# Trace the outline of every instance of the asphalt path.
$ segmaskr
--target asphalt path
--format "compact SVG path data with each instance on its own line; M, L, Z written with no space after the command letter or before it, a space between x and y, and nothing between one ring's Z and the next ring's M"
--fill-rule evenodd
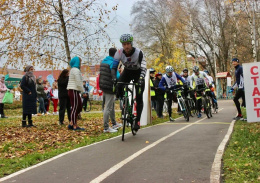
M204 114L202 118L192 117L188 123L181 117L174 122L168 122L158 125L141 129L135 137L130 133L125 136L125 141L121 142L121 135L115 138L107 140L66 153L34 166L11 175L0 180L4 182L27 183L47 183L51 182L60 183L105 182L103 183L132 183L147 182L151 183L168 182L178 183L195 182L210 182L210 174L215 155L219 145L225 136L232 120L236 113L233 101L229 100L219 101L219 113L214 115L209 120Z

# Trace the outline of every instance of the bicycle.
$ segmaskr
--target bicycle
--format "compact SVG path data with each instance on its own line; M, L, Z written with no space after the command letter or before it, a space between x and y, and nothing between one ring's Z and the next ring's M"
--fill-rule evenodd
M180 109L183 115L187 122L189 121L189 112L190 114L188 107L187 108L186 103L183 97L184 95L184 89L183 87L179 87L179 88L171 90L169 91L172 91L176 93L178 105L180 106Z
M204 109L204 113L206 114L207 118L208 118L212 117L211 104L211 98L207 92L210 92L208 91L209 89L207 88L200 88L202 89L198 89L196 90L197 94L199 92L201 92L202 105Z
M193 98L191 98L188 94L188 96L184 98L184 99L186 103L187 108L188 106L189 111L189 115L193 117L197 115L198 113L196 106L196 104ZM193 92L193 90L188 90L187 93L189 93Z
M135 87L138 84L136 83L132 83L118 82L117 84L125 85L124 86L124 93L122 101L123 101L123 106L121 116L121 118L123 122L122 137L122 141L124 141L125 129L127 127L131 126L131 130L133 135L135 136L137 132L138 131L134 130L136 118L137 116L136 112L133 113L134 106L135 108L136 106L136 100L133 95ZM132 86L132 88L129 88L129 86Z

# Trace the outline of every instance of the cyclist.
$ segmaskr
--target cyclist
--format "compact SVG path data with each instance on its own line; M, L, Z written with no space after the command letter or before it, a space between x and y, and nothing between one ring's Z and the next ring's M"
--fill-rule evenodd
M205 69L204 71L208 76L208 77L210 80L212 84L210 85L209 83L209 88L211 89L211 93L210 97L212 98L212 103L216 103L216 107L218 110L218 105L216 97L214 91L214 86L215 88L213 79L208 70Z
M191 80L190 87L199 91L207 86L205 80L206 78L209 82L209 84L212 84L210 79L208 77L206 73L202 71L199 71L199 67L198 66L194 66L193 68L193 72L194 72L191 77ZM196 95L197 102L198 118L202 117L201 116L202 101L201 96L201 92L197 92Z
M114 59L115 59L113 64L112 75L114 83L116 83L117 82L116 77L116 71L120 61L121 61L124 66L124 68L118 81L121 82L130 82L132 79L134 83L138 83L138 85L136 85L136 89L137 115L134 130L137 131L140 129L140 119L143 108L143 94L145 83L144 79L146 74L146 63L144 55L142 51L138 48L133 47L133 36L130 34L124 34L120 36L120 41L122 44L123 48L119 49L116 53L114 57ZM118 88L118 94L119 98L123 98L123 85L119 83ZM140 87L141 91L139 93L139 89Z
M175 95L171 90L176 88L177 79L181 80L184 84L185 82L185 81L181 76L174 72L174 70L172 66L167 66L165 70L166 70L166 74L164 74L159 84L159 88L163 90L164 91L166 91L167 95L167 103L168 107L169 119L170 121L174 121L175 120L171 117L172 109L172 101L173 99L176 103L177 101L177 99Z

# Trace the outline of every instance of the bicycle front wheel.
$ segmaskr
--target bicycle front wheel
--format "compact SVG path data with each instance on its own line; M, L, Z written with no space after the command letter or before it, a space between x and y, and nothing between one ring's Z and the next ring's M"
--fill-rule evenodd
M89 112L91 109L91 105L92 105L90 100L88 99L86 103L86 112Z
M187 122L189 121L189 112L184 101L185 100L180 99L180 101L179 101L182 108L182 111L183 115Z
M204 108L204 111L207 116L207 118L210 118L210 115L208 109L208 105L206 99L207 98L202 98L202 104Z

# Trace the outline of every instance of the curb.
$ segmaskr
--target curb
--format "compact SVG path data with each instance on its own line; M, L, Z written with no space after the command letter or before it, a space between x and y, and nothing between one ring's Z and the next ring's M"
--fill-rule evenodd
M233 131L234 125L236 121L234 120L233 120L230 125L229 129L228 129L227 133L222 141L219 146L216 153L213 164L212 165L210 177L210 183L220 183L221 181L221 173L222 163L222 159L224 152L225 149L230 139L231 135Z

